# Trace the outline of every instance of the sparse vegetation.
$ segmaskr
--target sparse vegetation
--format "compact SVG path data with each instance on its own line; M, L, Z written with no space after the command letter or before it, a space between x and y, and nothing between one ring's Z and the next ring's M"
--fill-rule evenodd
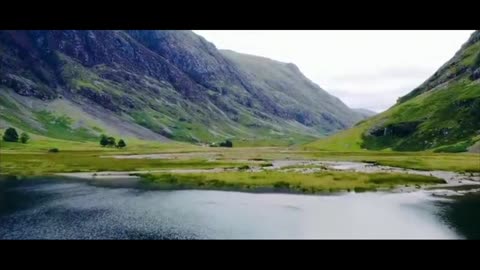
M95 135L89 130L83 127L74 128L73 126L74 120L70 117L64 114L56 114L52 112L48 111L41 111L37 112L34 112L35 118L41 125L45 130L42 134L49 137L68 140L79 141L90 141L95 140Z

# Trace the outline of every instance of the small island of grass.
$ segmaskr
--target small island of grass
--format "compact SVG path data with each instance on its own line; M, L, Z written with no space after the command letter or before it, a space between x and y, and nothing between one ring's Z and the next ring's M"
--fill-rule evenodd
M140 175L143 179L143 183L149 186L164 189L199 189L245 191L274 191L304 193L320 193L329 192L352 191L360 192L365 191L372 191L382 189L392 189L398 186L403 185L419 186L429 184L438 184L445 183L445 181L436 177L410 174L386 173L358 173L334 171L328 171L305 174L304 173L273 171L249 172L236 171L232 172L206 173L185 173L169 174L165 173L147 174Z

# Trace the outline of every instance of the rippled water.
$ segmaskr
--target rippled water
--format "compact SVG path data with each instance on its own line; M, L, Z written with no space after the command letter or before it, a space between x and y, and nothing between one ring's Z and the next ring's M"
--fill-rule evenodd
M459 199L436 199L423 192L397 194L381 193L368 193L325 196L278 194L258 194L216 191L160 191L113 187L102 187L68 179L59 180L36 179L32 180L0 180L0 239L228 239L296 239L309 238L332 239L392 238L423 239L478 238L480 229L479 207L480 201L478 196Z

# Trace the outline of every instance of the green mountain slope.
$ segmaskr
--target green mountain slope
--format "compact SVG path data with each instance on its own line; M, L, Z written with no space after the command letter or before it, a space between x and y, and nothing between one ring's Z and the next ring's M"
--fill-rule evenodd
M398 102L388 110L380 114L359 123L353 128L307 145L308 148L331 150L358 150L362 149L375 150L387 150L408 151L431 150L439 152L459 152L477 149L480 138L480 32L476 31L455 55L431 77L419 87L403 97L399 98Z

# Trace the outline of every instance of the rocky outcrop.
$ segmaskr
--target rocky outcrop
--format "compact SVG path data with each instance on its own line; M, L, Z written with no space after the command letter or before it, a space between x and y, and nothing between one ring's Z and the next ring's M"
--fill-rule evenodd
M25 96L29 96L38 98L43 100L47 100L54 99L57 95L55 89L51 89L42 85L40 85L26 78L18 76L11 74L5 74L0 80L2 85L10 88L20 95Z
M472 74L470 78L472 80L476 80L480 79L480 68L477 68L476 70L472 72Z
M420 125L422 121L414 121L410 122L402 122L398 123L390 124L383 126L377 127L373 129L368 133L371 135L377 137L387 136L400 137L406 137L414 133L417 129L418 125Z

